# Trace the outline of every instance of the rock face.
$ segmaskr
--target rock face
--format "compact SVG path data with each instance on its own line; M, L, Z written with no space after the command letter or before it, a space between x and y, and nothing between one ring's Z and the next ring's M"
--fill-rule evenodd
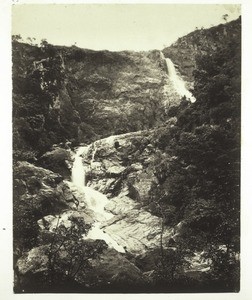
M149 212L138 206L140 205L133 200L126 196L120 196L111 199L109 203L105 208L116 216L116 217L108 221L103 227L106 233L108 233L118 244L123 246L126 251L135 254L141 254L152 249L160 248L161 242L161 226L162 221L161 218L154 216ZM162 235L163 243L167 242L172 235L173 229L165 227Z
M31 159L34 155L39 155L49 150L51 145L69 140L77 145L83 142L88 143L109 135L142 130L147 130L163 123L166 112L165 108L174 103L179 101L178 97L169 95L170 87L165 62L160 51L156 50L141 52L125 51L119 52L95 51L73 47L58 47L51 45L44 49L15 41L13 45L13 101L15 133L15 155L19 158L26 159L27 153ZM34 153L28 153L32 147Z
M153 215L148 211L149 197L152 187L152 185L156 183L157 179L153 172L153 165L160 154L153 146L150 142L149 135L144 132L133 133L114 136L97 141L88 147L89 149L84 158L86 174L87 185L106 195L109 199L109 203L105 206L105 210L115 216L107 221L102 223L102 229L114 240L128 252L135 254L140 254L155 248L160 248L162 234L163 246L167 243L172 234L171 228L165 227L161 234L162 219Z
M155 148L150 144L148 132L140 131L132 133L113 136L97 141L90 146L86 160L91 161L86 171L87 181L87 185L96 189L110 197L118 195L122 189L126 189L133 199L143 202L151 188L152 183L156 182L156 178L152 171L151 167L155 160L157 154Z
M80 141L87 138L89 129L88 124L92 129L91 131L101 137L108 135L150 128L155 124L159 123L162 117L164 100L166 100L162 89L165 83L167 76L164 62L157 50L145 52L138 52L125 51L119 52L99 51L95 51L79 49L68 49L68 55L65 56L65 69L68 79L67 89L72 102L79 113L81 119L81 123L79 127L79 135ZM156 115L152 114L155 107Z

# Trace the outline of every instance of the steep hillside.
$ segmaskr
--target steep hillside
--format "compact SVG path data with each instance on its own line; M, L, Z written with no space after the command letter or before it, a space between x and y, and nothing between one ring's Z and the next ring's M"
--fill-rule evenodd
M81 142L89 142L109 135L152 128L162 123L165 115L165 107L172 103L177 103L180 99L179 95L167 93L168 78L165 63L160 51L138 52L117 52L85 50L74 47L55 47L44 41L37 47L13 41L13 111L15 156L22 156L22 150L27 153L32 150L31 157L38 152L42 153L56 143L63 142L68 140L77 144Z
M174 43L170 46L163 49L162 52L164 53L165 57L169 57L174 63L186 81L193 83L194 79L193 73L196 67L196 60L198 55L207 54L212 51L217 51L221 49L230 39L239 35L241 31L241 16L239 19L223 24L206 29L202 28L201 29L197 29L187 35L180 38Z
M111 52L52 46L45 41L38 47L13 41L13 115L14 155L14 248L15 292L130 292L238 292L240 284L240 172L241 42L240 19L232 22L205 30L198 30L180 39L171 47L164 49L165 56L173 60L184 77L194 85L195 103L177 95L162 53L158 51L140 52Z

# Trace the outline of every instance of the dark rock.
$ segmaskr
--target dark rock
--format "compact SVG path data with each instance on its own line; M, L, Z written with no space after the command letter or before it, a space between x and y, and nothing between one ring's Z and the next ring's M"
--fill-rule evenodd
M29 229L30 224L36 224L37 220L47 215L62 213L63 210L68 209L75 203L74 197L66 183L62 181L62 177L61 176L41 167L37 167L27 162L20 162L14 166L14 183L15 191L13 199L14 203L14 213L15 225L20 236L15 236L14 239L18 241L22 234L22 226L24 227L23 233L26 236L25 232L34 229L32 228ZM22 224L24 225L18 227L18 219L22 217Z
M130 286L141 285L145 283L146 279L138 268L126 258L124 256L113 249L107 249L104 253L99 256L98 259L92 261L92 269L89 273L88 276L91 280L97 278L99 279L101 285L111 285L109 286L118 285L128 285Z
M37 177L33 176L27 179L27 188L29 193L32 194L36 194L39 190L41 187L41 183Z
M69 178L71 174L71 152L68 150L60 148L58 148L48 152L47 152L42 156L38 159L38 164L42 166L42 167L50 170L61 175L65 178Z
M13 189L14 195L20 195L20 196L24 194L26 192L27 188L25 181L21 179L14 179L13 184Z

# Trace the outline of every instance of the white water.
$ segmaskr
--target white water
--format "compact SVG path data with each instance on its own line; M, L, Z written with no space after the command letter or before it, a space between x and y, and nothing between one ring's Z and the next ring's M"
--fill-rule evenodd
M85 147L80 147L76 153L75 158L74 156L74 161L72 169L72 181L76 187L81 188L83 188L85 185L85 171L82 163L82 159L81 155L87 152L88 148L87 146L83 146Z
M109 201L106 196L99 192L89 187L85 186L85 170L82 161L82 155L86 155L89 149L88 145L79 148L75 155L74 160L72 171L72 182L76 187L80 193L84 193L86 205L94 212L94 216L96 220L93 227L89 231L85 239L101 239L105 241L109 246L115 249L119 252L125 253L125 251L123 247L117 244L117 242L113 240L110 236L101 229L101 222L111 219L114 215L110 213L105 211L105 206ZM93 162L94 158L94 153L91 161Z
M162 52L161 51L161 56L164 60L165 59L168 71L168 74L171 81L177 93L182 97L184 96L192 102L192 103L196 101L196 99L192 94L186 87L185 83L182 78L178 75L174 65L170 58L165 58Z

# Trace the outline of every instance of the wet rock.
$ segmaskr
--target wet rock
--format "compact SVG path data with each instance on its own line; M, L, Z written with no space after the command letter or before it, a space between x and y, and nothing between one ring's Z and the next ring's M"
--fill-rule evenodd
M154 216L139 206L135 201L128 197L124 196L125 197L118 197L111 199L109 203L106 205L105 209L116 215L116 218L108 221L103 227L106 233L108 233L118 244L123 246L129 252L135 254L140 254L152 249L159 247L161 238L161 218ZM172 229L166 226L163 233L163 240L164 244L168 243L169 238L172 236Z
M137 207L138 204L130 198L126 196L122 197L118 197L112 198L106 206L105 209L115 215L124 216L122 215L126 214L131 210Z
M139 202L145 202L153 184L157 180L155 175L153 174L151 165L155 162L155 149L146 136L146 134L143 130L142 132L129 133L116 136L111 136L97 141L90 146L88 155L86 155L92 159L90 166L90 170L87 171L88 186L98 190L110 197L117 196L125 185L127 186L131 197ZM111 185L111 177L121 179L117 182ZM116 143L118 147L114 147Z

